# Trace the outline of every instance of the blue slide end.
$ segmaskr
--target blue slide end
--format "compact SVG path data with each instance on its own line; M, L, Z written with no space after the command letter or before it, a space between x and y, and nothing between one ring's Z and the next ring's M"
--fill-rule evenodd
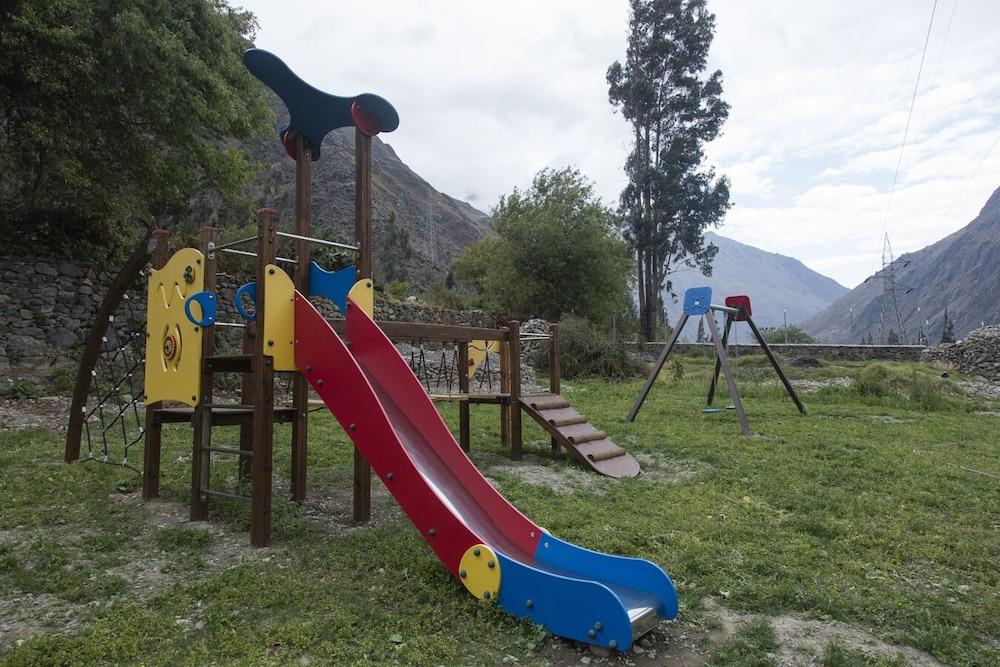
M323 270L314 260L310 265L309 287L310 296L321 296L328 299L337 305L342 315L346 313L346 301L348 293L357 280L356 266L350 266L334 272Z

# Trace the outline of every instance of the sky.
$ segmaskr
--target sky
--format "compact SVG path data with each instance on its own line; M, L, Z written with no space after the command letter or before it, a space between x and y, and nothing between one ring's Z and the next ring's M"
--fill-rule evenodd
M724 97L732 107L721 136L706 147L707 163L730 179L733 205L717 231L738 241L791 256L850 288L881 267L884 234L888 234L896 256L925 246L967 225L1000 183L1000 52L996 40L1000 2L989 0L845 0L836 4L787 0L709 0L718 24L708 67L724 72ZM614 206L625 183L623 164L630 147L628 126L608 102L605 74L612 61L625 59L628 1L535 0L344 3L297 0L232 0L258 15L257 46L274 52L310 84L333 94L378 93L393 103L402 118L398 131L382 136L405 162L437 189L488 212L502 194L528 186L537 170L574 165L593 181L599 197ZM931 31L905 147L900 151L929 24Z

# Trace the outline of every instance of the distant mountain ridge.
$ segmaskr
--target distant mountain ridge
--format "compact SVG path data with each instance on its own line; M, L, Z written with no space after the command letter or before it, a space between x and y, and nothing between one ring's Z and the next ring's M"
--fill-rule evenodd
M933 344L939 342L945 308L954 324L954 335L959 338L981 325L1000 322L1000 188L990 197L976 218L965 227L921 250L901 255L894 264L896 284L907 288L896 292L908 342L916 342L921 322L928 341ZM880 336L883 287L881 278L876 274L806 322L806 330L825 342L857 342L869 335L877 342Z
M721 303L726 295L746 294L750 296L755 323L762 327L781 326L786 318L789 324L800 324L847 293L848 289L832 279L810 269L797 259L744 244L709 231L705 236L706 241L715 244L719 250L713 262L712 276L708 277L693 269L679 272L670 276L673 290L678 296L678 304L670 305L669 294L663 294L671 321L676 321L684 291L688 288L707 285L713 289L713 301ZM694 337L694 329L685 339Z

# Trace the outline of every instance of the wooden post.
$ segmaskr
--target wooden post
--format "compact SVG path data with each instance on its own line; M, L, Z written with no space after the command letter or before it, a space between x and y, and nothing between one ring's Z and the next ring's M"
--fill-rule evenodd
M509 329L504 329L504 339L500 343L499 359L500 383L500 392L503 396L500 405L500 426L501 444L504 449L509 449L511 445L510 436L510 375L509 371L510 361Z
M725 378L731 399L734 405L743 435L747 436L751 434L737 386L731 370L725 348L722 344L714 317L711 311L702 316L707 322L715 349Z
M355 242L359 246L356 276L360 279L372 279L372 263L371 240L372 233L371 218L371 138L356 128L356 132L355 235ZM371 472L369 464L355 447L354 456L353 502L353 520L357 523L365 523L370 520L371 510Z
M549 376L549 389L550 393L556 395L560 394L561 388L561 376L559 355L558 334L559 324L553 323L549 325L549 347L548 354ZM559 449L559 442L555 437L551 437L551 450L556 453Z
M721 367L721 361L717 356L714 368L714 372L710 382L709 392L707 398L707 405L711 406L713 403ZM722 337L722 344L723 348L727 348L728 340L734 321L733 316L727 312L725 325Z
M761 334L750 316L744 313L746 320L750 327L752 332L758 343L762 348L785 388L787 392L802 414L806 414L806 409L778 363L765 339Z
M687 313L682 313L673 332L671 339L662 351L656 363L648 376L644 386L629 412L626 418L625 422L633 422L639 410L642 406L648 395L666 360L677 341L684 326L688 319Z
M161 454L161 442L162 426L154 417L154 411L162 406L162 402L155 402L146 405L145 410L144 430L143 495L144 500L159 497L159 481ZM153 234L154 244L151 260L152 269L161 269L168 260L168 239L169 233L165 230L155 230Z
M194 409L192 418L193 428L191 494L190 520L206 520L208 516L208 497L205 491L209 487L211 455L211 425L213 393L213 375L206 371L204 360L214 353L214 327L202 331L201 342L201 355L202 361L199 402ZM205 291L214 293L216 289L216 262L213 252L210 259L209 245L215 242L219 228L205 226L200 230L201 250L204 255L203 278Z
M459 401L460 445L463 450L468 453L471 449L470 416L470 404L468 398L470 387L469 370L470 366L469 353L469 343L461 340L458 344L457 362L458 382L459 392L465 396Z
M277 212L273 209L260 209L258 213L259 230L257 247L258 259L255 307L255 319L258 324L257 343L254 347L253 370L254 375L253 392L253 444L251 506L251 545L259 547L267 546L270 542L271 528L273 429L273 358L264 354L263 335L263 325L265 314L265 274L268 264L273 264L275 260L277 240L276 233Z
M295 413L292 430L291 459L291 498L297 502L302 502L306 496L308 414L308 399L309 385L302 373L296 373L293 378L292 403ZM311 224L311 177L312 155L309 144L300 134L295 137L296 155L295 233L300 236L309 236ZM295 256L298 263L294 275L294 285L296 290L304 295L309 295L310 257L310 243L298 238L295 242Z
M511 448L510 455L512 460L521 460L523 447L520 397L521 393L520 340L519 321L510 321L509 326L510 331L509 360L510 405L510 430Z
M241 373L241 405L253 405L254 395L254 373ZM257 327L255 322L247 322L243 337L242 353L247 354L253 354L257 338L256 333ZM243 422L240 427L239 449L243 451L253 451L252 423ZM252 456L239 455L239 481L244 482L251 480L252 470Z

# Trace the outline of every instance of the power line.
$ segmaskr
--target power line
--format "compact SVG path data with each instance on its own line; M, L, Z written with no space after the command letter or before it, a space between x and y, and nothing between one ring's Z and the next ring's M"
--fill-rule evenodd
M918 70L916 81L912 95L903 137L891 186L886 210L883 221L882 228L883 235L885 233L893 197L898 178L904 152L908 136L908 133L918 91L923 68L932 28L938 0L934 0L932 10Z

